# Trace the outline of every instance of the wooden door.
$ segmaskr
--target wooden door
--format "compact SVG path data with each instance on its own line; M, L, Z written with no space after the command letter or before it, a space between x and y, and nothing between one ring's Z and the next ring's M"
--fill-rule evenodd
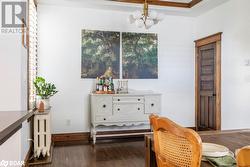
M216 89L215 80L215 63L216 47L215 42L211 44L205 45L198 48L199 56L199 78L198 76L199 82L199 102L200 100L198 119L198 130L203 130L216 129L215 118L216 109L215 104L215 98L216 94L215 89Z
M221 128L220 103L220 62L220 48L221 34L216 34L216 38L212 36L196 41L196 126L197 130L218 130Z

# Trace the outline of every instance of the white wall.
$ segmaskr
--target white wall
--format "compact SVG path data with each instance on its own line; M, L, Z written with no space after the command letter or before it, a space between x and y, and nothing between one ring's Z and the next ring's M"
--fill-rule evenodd
M250 116L250 66L246 66L246 60L250 60L250 0L231 0L230 1L200 16L196 20L196 39L219 32L223 32L222 41L222 129L234 129L249 128L250 124L249 120Z
M22 46L21 37L21 33L2 33L0 28L0 90L0 111L14 111L27 110L27 50ZM11 160L23 160L26 155L29 148L29 144L27 141L30 135L29 132L29 123L24 123L22 129L2 145L0 147L0 154L4 154ZM0 156L0 161L1 161L4 156ZM0 19L1 17L2 10L0 11Z
M27 54L26 50L22 47L21 42L21 34L17 33L13 34L8 34L0 33L0 52L1 50L0 59L0 74L1 78L0 83L0 111L14 111L27 110L27 82L26 84L27 78ZM0 153L6 156L0 156L0 160L6 160L6 157L10 158L7 160L23 160L25 157L29 148L29 144L27 140L29 137L29 123L24 123L22 129L2 145L0 147Z
M21 159L20 153L21 147L21 132L20 130L18 131L0 146L0 164L2 160L7 161L20 161ZM10 166L9 164L8 166Z
M16 110L20 109L21 105L21 51L21 46L20 48L21 40L21 35L19 34L2 34L1 32L0 37L0 52L1 50L0 59L0 74L1 78L0 87L0 111L12 110Z
M80 73L81 65L81 30L86 29L116 31L129 32L146 32L143 30L139 30L133 25L129 25L126 21L128 13L80 8L40 5L38 7L38 17L39 23L38 28L39 46L38 50L39 58L39 74L55 84L59 90L58 94L51 98L51 103L53 107L52 114L53 133L77 132L82 131L89 131L89 100L88 95L93 89L94 80L90 79L81 79ZM148 90L154 90L163 94L162 114L169 117L185 126L194 126L194 53L193 49L194 25L194 19L186 17L166 16L163 22L149 30L158 33L159 43L158 49L159 63L159 80L153 80L129 80L129 88L133 89ZM67 125L67 120L70 120L71 125Z

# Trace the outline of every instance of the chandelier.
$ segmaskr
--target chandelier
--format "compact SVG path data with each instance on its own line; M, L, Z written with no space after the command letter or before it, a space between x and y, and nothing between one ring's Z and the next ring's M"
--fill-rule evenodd
M129 16L128 20L130 24L136 23L134 24L139 28L146 27L144 28L148 29L159 22L160 21L162 21L164 16L162 16L164 15L156 12L157 11L152 11L148 9L148 4L147 0L145 0L143 7L143 11L137 11L130 15Z

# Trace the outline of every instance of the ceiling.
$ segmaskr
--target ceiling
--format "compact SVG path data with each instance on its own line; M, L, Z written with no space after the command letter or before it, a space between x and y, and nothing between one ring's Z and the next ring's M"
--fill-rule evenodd
M76 7L89 8L94 9L109 10L125 12L132 12L136 10L141 10L142 6L142 4L130 3L116 2L112 0L38 0L38 4L51 5L61 6ZM166 6L150 5L149 8L156 10L167 15L172 15L183 16L194 17L206 12L230 0L202 0L202 1L191 8L169 7ZM192 1L193 0L163 0L161 1L181 2L188 3Z

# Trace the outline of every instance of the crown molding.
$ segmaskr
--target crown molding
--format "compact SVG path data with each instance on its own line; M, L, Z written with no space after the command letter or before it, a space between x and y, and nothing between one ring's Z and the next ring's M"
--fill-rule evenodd
M159 0L148 0L147 2L151 5L163 6L168 7L172 7L187 8L191 8L201 2L203 0L193 0L188 3L180 2L165 1ZM112 1L126 3L131 3L142 4L146 1L142 0L110 0Z

